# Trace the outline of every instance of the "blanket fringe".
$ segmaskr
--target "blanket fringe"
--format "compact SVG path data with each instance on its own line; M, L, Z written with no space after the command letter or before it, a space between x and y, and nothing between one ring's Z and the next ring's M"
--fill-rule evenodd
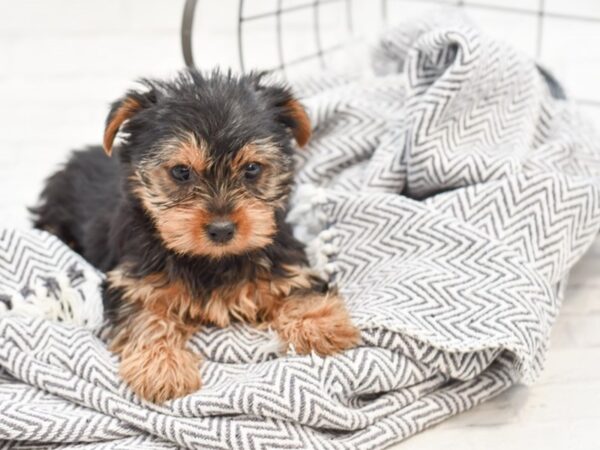
M286 220L293 226L295 237L306 245L306 251L311 267L325 278L331 281L336 271L336 265L333 258L339 251L335 240L340 233L330 228L331 224L328 213L325 208L328 203L328 196L325 189L311 185L304 184L297 187L292 197L292 207Z

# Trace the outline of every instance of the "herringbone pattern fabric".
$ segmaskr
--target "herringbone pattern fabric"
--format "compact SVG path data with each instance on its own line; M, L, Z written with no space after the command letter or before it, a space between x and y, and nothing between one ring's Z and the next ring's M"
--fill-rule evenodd
M191 448L365 448L383 448L492 397L520 380L533 381L542 368L549 334L559 309L569 270L591 243L600 226L600 142L566 100L553 98L545 80L534 63L504 44L490 40L461 19L445 17L404 25L384 35L373 54L374 77L325 76L297 83L316 127L309 149L298 153L299 183L289 218L308 247L312 264L338 285L363 336L362 346L333 358L274 354L273 335L239 325L225 330L207 329L197 335L191 345L206 357L201 369L205 386L196 394L158 406L139 401L117 377L117 361L93 329L31 317L0 317L0 435L4 448L29 448L44 443L49 448ZM37 232L18 234L6 230L0 240L0 272L18 275L0 280L3 302L7 304L23 287L56 272L67 272L64 290L73 289L66 258L77 258L53 238ZM80 276L89 281L77 291L85 301L98 303L98 274L77 259ZM78 316L59 313L55 318Z

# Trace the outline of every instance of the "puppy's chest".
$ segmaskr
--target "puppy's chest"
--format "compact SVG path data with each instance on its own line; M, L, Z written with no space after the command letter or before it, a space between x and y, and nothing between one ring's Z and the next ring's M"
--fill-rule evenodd
M279 292L273 281L267 277L262 277L237 282L216 287L205 293L204 298L200 299L202 306L200 313L200 321L213 324L222 327L228 326L232 321L240 321L255 324L269 320L283 299L283 293Z
M232 320L247 322L254 324L271 321L285 299L298 292L310 290L313 288L314 273L306 266L288 266L282 267L282 274L275 275L270 272L258 272L257 276L238 282L224 284L216 287L209 292L200 313L202 320L223 327L229 325Z
M191 289L184 283L179 284L179 288L184 291L173 297L166 299L171 314L184 315L193 321L215 325L219 327L226 327L233 321L240 321L254 324L266 320L277 306L282 298L275 285L268 276L253 278L231 281L208 288Z
M192 284L189 279L170 279L158 273L141 278L131 278L119 269L108 273L108 281L112 288L120 290L126 304L135 304L151 311L160 316L178 317L180 320L211 324L221 327L227 326L233 321L240 321L255 324L271 320L283 301L295 291L311 288L311 273L306 267L296 266L286 266L284 275L276 276L266 271L235 280L224 276L220 282Z

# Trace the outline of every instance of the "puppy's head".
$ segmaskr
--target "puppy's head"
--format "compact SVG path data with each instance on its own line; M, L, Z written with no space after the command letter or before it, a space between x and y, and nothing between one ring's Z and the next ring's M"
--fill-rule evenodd
M237 77L216 72L206 76L194 71L185 71L171 82L143 81L144 88L141 92L131 91L123 98L114 103L107 120L104 138L104 149L110 156L116 135L121 132L123 143L118 150L129 180L128 187L152 219L165 246L177 253L217 258L246 253L269 245L277 231L276 213L285 208L293 179L292 139L302 147L310 136L310 123L303 108L286 87L265 84L258 73Z

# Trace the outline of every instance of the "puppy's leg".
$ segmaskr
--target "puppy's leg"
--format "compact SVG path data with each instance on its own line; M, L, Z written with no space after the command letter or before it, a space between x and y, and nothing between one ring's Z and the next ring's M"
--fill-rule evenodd
M144 399L157 403L162 403L170 399L185 396L198 390L201 385L199 370L200 357L186 347L187 341L198 328L194 323L194 316L199 313L199 309L191 300L185 289L175 284L158 283L157 278L133 279L125 276L117 270L109 273L108 279L112 290L119 290L123 303L120 313L121 318L111 345L111 350L121 355L120 374L134 392Z
M273 324L279 335L288 345L293 345L296 351L301 354L306 354L313 351L322 356L332 355L353 347L360 342L360 332L351 322L350 317L340 296L336 294L323 294L315 292L296 293L285 300L278 312Z
M292 276L276 280L270 283L271 289L285 294L271 315L271 324L285 343L293 346L298 353L305 354L313 351L322 356L335 354L356 346L360 340L360 332L352 323L342 298L337 293L332 291L323 292L317 288L324 283L303 267L291 269Z

